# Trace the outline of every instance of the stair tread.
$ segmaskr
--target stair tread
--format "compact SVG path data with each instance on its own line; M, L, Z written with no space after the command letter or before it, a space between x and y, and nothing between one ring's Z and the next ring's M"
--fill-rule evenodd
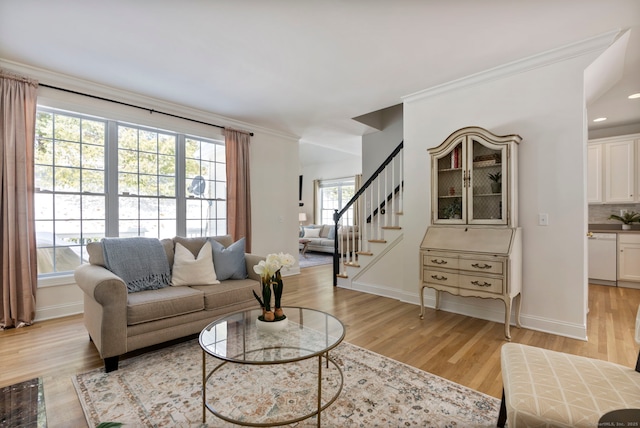
M384 243L388 242L385 240L381 240L372 239L368 240L368 242L373 243Z
M358 255L373 256L373 253L372 252L368 252L360 251L355 253Z
M381 229L390 230L400 230L403 229L399 226L382 226Z
M361 267L359 266L361 265L356 262L348 262L344 263L345 266L356 267Z
M337 274L336 277L341 278L348 278L348 275L344 274Z

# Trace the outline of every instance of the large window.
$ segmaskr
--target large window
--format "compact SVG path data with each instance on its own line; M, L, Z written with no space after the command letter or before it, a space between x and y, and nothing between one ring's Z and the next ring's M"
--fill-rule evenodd
M344 178L346 179L322 180L319 185L318 198L318 204L321 224L334 224L333 216L336 209L339 211L351 200L355 193L355 178ZM348 225L353 225L353 206L351 206L343 216L343 224Z
M73 113L38 107L35 149L35 212L39 276L47 276L68 273L87 259L86 244L108 236L138 236L170 238L176 235L203 236L226 234L226 187L225 148L223 142Z

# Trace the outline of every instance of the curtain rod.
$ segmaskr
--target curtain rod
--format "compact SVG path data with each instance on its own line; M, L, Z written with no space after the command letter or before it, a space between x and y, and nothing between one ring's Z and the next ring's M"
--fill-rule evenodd
M177 115L160 111L127 103L111 99L89 94L67 89L40 83L39 86L83 96L100 100L114 103L143 110L149 111L150 114L156 113L172 117L218 128L223 129L227 129L223 126L219 125L201 121L190 118ZM249 136L254 136L254 132L248 132Z

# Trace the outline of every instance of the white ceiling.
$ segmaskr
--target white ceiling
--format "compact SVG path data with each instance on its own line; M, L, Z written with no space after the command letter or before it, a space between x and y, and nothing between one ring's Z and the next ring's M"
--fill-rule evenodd
M64 0L0 0L0 59L45 69L299 136L303 142L359 155L361 136L370 129L350 118L401 103L401 97L529 56L618 29L631 29L621 80L588 107L589 120L602 115L609 119L597 126L590 121L590 129L640 123L640 100L627 100L629 93L640 92L640 0L321 0Z

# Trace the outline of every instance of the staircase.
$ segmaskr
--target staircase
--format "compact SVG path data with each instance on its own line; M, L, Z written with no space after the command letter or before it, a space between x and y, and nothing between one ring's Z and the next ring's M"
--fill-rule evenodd
M401 142L375 172L357 191L354 196L340 211L336 210L334 214L335 230L335 243L333 271L334 275L334 286L352 288L353 283L402 240L401 218L403 211L403 142Z

